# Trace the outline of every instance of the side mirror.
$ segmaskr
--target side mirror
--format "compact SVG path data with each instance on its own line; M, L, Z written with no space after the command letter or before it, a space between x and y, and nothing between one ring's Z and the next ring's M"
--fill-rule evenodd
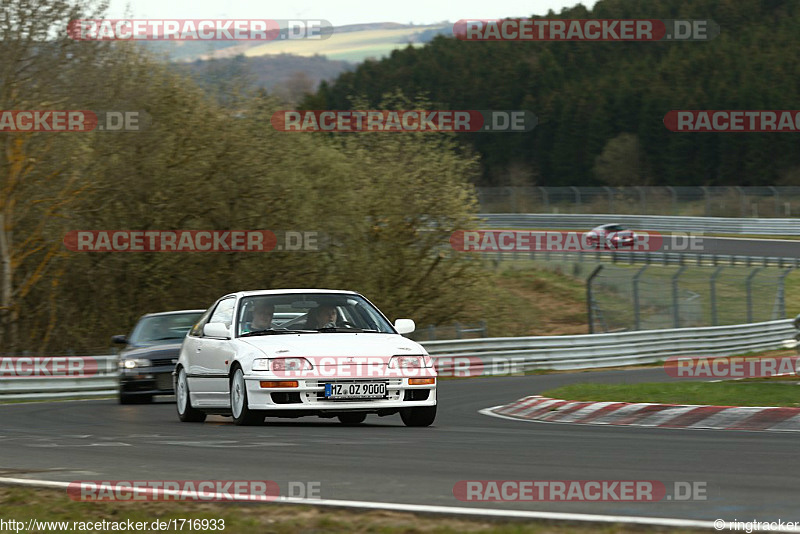
M112 344L127 344L128 342L127 337L124 335L115 335L111 337L111 340Z
M410 319L397 319L394 324L394 328L400 334L409 334L415 331L415 322Z
M228 326L224 323L208 323L204 325L203 332L204 336L216 338L230 339L230 334Z

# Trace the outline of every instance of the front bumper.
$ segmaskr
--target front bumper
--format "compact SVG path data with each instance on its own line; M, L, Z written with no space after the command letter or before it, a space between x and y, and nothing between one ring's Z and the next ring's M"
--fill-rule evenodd
M262 388L259 381L276 380L259 376L246 376L245 381L250 409L259 410L328 412L340 413L350 411L377 413L418 406L433 406L437 404L436 383L429 385L408 385L408 378L377 378L373 377L361 379L356 378L340 379L297 379L298 387ZM351 382L368 383L387 382L387 397L378 399L340 400L330 400L324 398L325 383L353 383Z
M172 373L175 367L165 367L139 367L131 369L122 368L120 375L120 392L129 395L170 395L174 394L174 385Z

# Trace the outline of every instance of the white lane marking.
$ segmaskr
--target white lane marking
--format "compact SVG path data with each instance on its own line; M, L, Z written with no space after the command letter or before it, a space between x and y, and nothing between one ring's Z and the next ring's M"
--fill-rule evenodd
M301 504L306 505L361 509L402 511L416 513L432 513L452 515L498 517L550 520L637 524L659 526L693 528L713 528L713 522L707 521L641 516L629 516L533 511L471 508L456 506L422 505L380 502L282 497L271 503ZM0 477L0 484L57 489L67 489L70 483L57 481ZM259 501L264 496L254 495L247 499L241 499L241 501ZM112 491L116 488L99 484L98 490ZM225 494L214 494L214 499L224 500ZM180 492L166 491L166 494Z

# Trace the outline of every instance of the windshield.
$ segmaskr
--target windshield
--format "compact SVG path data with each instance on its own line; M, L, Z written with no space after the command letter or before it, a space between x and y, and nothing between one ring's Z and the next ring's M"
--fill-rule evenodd
M182 313L146 316L139 320L129 340L129 345L144 346L173 343L184 338L189 330L201 318L202 312L193 312L189 313Z
M378 310L361 296L348 294L310 293L293 293L295 294L253 296L241 299L239 306L237 320L237 336L262 335L284 333L353 332L394 333L393 328Z

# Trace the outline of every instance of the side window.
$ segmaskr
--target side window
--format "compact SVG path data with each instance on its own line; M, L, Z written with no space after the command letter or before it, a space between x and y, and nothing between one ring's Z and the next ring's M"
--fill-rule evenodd
M200 318L190 331L189 335L195 337L201 337L203 332L203 326L207 323L210 316L213 308L209 308Z
M233 311L235 302L235 298L231 297L224 300L220 301L210 318L208 322L213 323L225 323L229 328L233 320Z

